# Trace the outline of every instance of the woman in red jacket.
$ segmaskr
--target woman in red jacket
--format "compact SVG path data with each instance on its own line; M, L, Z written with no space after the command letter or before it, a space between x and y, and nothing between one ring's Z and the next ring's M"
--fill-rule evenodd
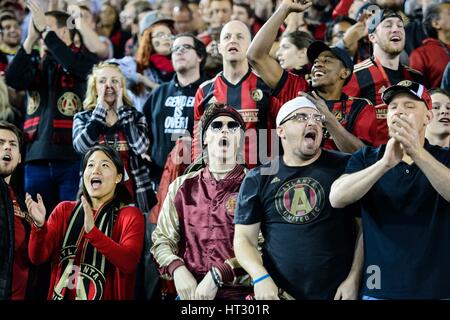
M61 203L53 210L47 222L45 221L46 211L41 196L37 195L38 202L35 202L28 193L26 199L28 210L35 222L31 232L29 247L29 257L33 264L40 264L52 258L52 269L48 299L59 300L71 299L76 300L104 300L108 299L121 300L134 298L136 268L141 255L144 236L144 217L138 208L127 206L130 201L130 196L123 183L124 167L120 156L108 146L101 145L91 148L85 155L82 166L81 201L66 201Z

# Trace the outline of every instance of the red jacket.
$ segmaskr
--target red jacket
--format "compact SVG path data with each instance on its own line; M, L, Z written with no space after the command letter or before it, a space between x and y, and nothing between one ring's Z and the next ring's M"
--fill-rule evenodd
M432 38L428 38L424 40L422 45L413 51L410 55L410 67L417 70L423 74L424 78L424 84L428 89L435 88L439 88L440 86L444 71L450 59L450 45L446 45L437 39Z
M144 237L144 217L137 207L123 207L118 213L110 238L105 235L95 226L86 236L90 242L113 266L106 275L106 283L103 298L105 300L128 300L134 298L136 268L141 256ZM57 266L59 261L60 251L67 228L67 223L76 204L76 201L66 201L60 203L53 211L48 220L40 230L33 225L29 245L29 256L32 263L39 264L44 262L51 258L53 263L52 267L48 299L52 298L57 275Z

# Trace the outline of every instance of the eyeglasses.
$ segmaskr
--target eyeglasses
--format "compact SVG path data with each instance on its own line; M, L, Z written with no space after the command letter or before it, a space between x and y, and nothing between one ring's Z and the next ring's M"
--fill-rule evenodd
M195 47L189 44L182 44L174 46L171 49L171 53L175 53L179 51L183 54L184 53L188 50L193 49L191 50L195 50Z
M226 125L230 133L235 133L241 128L240 124L236 121L230 121L226 123L225 121L225 123L221 121L214 121L210 124L210 128L212 132L216 133L220 132L225 125Z
M280 123L280 125L290 120L294 120L300 122L306 122L310 119L312 118L315 122L323 124L325 120L325 116L322 114L316 114L297 113L292 116L284 120Z
M156 38L163 39L173 40L174 38L175 37L171 34L168 34L163 32L159 32L155 34L152 34L152 38Z

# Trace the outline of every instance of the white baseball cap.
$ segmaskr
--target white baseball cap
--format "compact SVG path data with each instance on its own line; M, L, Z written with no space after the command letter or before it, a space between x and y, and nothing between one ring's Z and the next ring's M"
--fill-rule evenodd
M303 97L297 97L289 101L284 104L283 105L278 112L276 119L276 126L278 127L284 119L294 111L295 111L302 108L311 108L315 110L320 113L320 112L313 102L312 102L308 99L307 98L302 96Z

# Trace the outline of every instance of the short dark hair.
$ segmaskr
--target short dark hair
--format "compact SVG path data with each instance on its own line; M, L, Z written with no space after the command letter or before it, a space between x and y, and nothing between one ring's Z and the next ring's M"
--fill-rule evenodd
M175 6L174 9L175 11L175 7L176 9L177 7L179 12L187 11L189 15L189 18L192 19L193 15L193 13L191 9L188 5L188 4L183 2L179 5Z
M123 161L117 151L110 147L106 145L96 145L88 150L83 159L82 166L81 186L80 195L83 195L88 202L92 205L92 202L85 186L83 176L85 170L89 159L94 153L98 151L102 152L112 161L114 166L116 167L117 173L122 175L122 179L117 185L115 190L114 199L115 202L127 205L127 204L131 203L132 199L131 195L126 187L124 182L125 176L125 170Z
M441 5L445 4L449 4L450 2L449 0L445 0L438 3L432 3L427 6L424 13L422 21L425 32L427 36L433 38L437 39L438 35L436 30L432 25L433 21L434 21L438 19L442 9Z
M210 0L209 4L213 3L211 2L225 1L229 2L232 8L233 4L233 0Z
M3 11L1 12L0 13L0 31L3 31L2 23L5 21L9 20L13 20L19 23L18 19L17 18L12 12L8 11Z
M234 2L233 6L238 6L244 8L246 11L249 19L254 18L255 16L254 10L251 8L249 4L242 2Z
M19 143L19 147L21 147L23 143L23 135L22 131L13 124L3 120L0 120L0 130L7 130L13 132L16 136Z
M283 34L282 38L288 38L292 44L293 44L299 49L301 49L308 48L313 41L314 43L314 39L308 32L296 30L292 32Z
M340 16L333 20L327 24L326 28L325 37L324 39L327 44L330 44L333 37L332 33L333 31L334 26L340 23L345 22L350 23L348 24L352 25L356 24L356 21L353 19L349 17L345 16Z
M189 32L185 32L185 33L176 34L175 39L182 37L188 37L192 38L194 43L194 47L198 57L201 58L200 69L202 71L206 63L207 54L206 51L206 47L203 43L203 42L198 39L194 34Z
M54 11L49 11L45 13L45 16L49 16L55 18L57 27L60 28L67 27L68 25L67 23L69 18L72 17L67 13L62 11L52 10ZM71 40L73 40L76 33L76 28L69 28L70 36Z
M433 88L429 90L428 91L428 92L430 96L434 94L440 94L438 93L445 95L450 98L449 94L445 89L439 88Z

